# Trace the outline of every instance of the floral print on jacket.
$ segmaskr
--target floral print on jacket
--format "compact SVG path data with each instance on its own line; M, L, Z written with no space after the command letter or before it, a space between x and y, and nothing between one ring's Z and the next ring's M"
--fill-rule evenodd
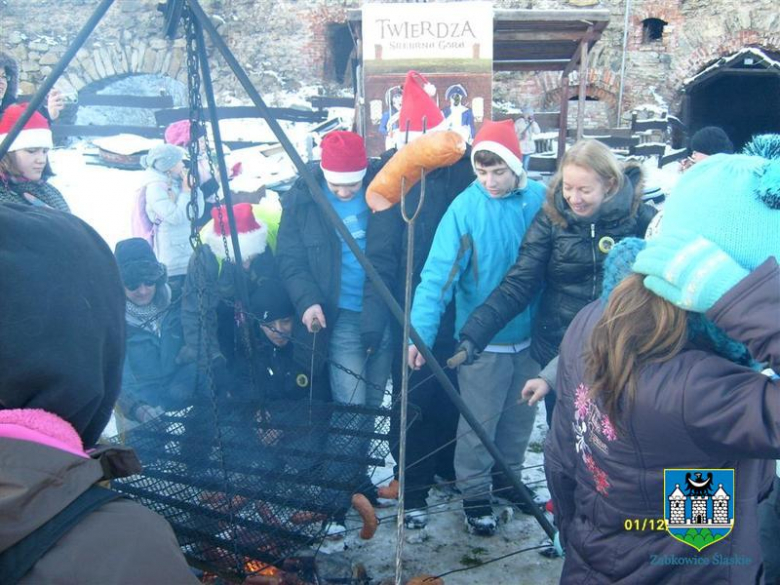
M575 420L573 424L576 438L576 449L594 480L596 490L603 496L608 495L610 484L608 476L595 462L592 451L592 446L596 447L605 454L609 454L607 443L617 439L617 433L607 415L603 414L593 400L589 398L590 390L586 385L581 383L575 390Z

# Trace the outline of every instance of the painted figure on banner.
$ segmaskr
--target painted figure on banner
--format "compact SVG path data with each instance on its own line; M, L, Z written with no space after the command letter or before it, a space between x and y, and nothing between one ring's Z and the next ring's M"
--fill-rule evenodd
M399 123L398 123L402 100L402 90L399 84L388 89L385 94L385 104L387 108L383 113L378 126L379 131L385 138L385 147L388 149L395 147L396 138L396 134L399 130Z
M472 143L475 133L474 116L471 108L465 105L465 101L468 95L464 86L460 84L454 84L447 88L445 95L445 99L450 103L442 111L449 129L453 130L460 133L468 143Z

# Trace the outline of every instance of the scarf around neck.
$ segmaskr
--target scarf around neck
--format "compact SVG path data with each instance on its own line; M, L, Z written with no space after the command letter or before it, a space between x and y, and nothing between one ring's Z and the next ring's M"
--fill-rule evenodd
M151 303L144 306L140 306L133 303L128 299L126 301L126 321L129 326L139 328L159 336L162 319L170 305L171 297L171 292L168 283L162 285L158 285L157 291Z

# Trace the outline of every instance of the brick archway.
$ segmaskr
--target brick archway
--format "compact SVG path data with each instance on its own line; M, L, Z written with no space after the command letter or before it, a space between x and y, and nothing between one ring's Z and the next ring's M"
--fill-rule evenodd
M608 120L599 125L611 125L616 114L618 89L617 75L608 69L589 69L585 96L599 101L600 107L606 110L605 114ZM544 90L543 105L544 110L559 110L562 91L559 74L547 73L544 85L551 89ZM576 74L569 79L569 97L577 96L579 84Z
M73 90L77 91L95 83L136 74L158 74L173 78L186 84L187 78L185 45L182 39L173 40L155 39L146 44L123 47L116 45L79 50L60 81L65 87L69 85Z

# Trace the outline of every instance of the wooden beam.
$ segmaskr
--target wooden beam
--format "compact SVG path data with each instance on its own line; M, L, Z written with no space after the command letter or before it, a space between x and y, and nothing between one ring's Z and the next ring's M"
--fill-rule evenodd
M525 72L546 71L563 71L565 67L565 63L555 64L546 64L542 66L537 65L535 62L525 62L504 64L500 62L494 62L493 71L521 71Z
M595 10L547 10L525 9L498 9L494 11L494 21L517 21L521 22L525 20L566 21L582 21L584 24L583 29L595 21L602 21L607 24L610 18L610 14L608 10L601 9Z
M282 120L298 122L321 122L327 119L327 114L323 111L310 111L293 108L268 108L269 112L278 120ZM252 106L237 106L233 107L217 107L217 115L220 120L242 118L262 118L259 108ZM189 118L189 108L174 108L155 112L155 118L158 125L165 126L176 121Z
M123 95L116 95L81 93L79 95L79 105L84 106L98 106L129 107L155 109L173 108L174 104L172 96L145 96Z
M581 40L582 36L582 31L561 31L557 30L543 31L494 31L494 43L499 42L506 42L521 41L525 42L562 41L568 41L577 42Z
M560 58L562 59L500 59L494 60L494 64L509 65L533 65L540 66L555 65L564 66L570 62L570 59Z
M95 136L113 136L119 134L132 134L149 138L162 138L164 129L160 127L146 126L110 125L68 125L56 123L50 127L55 138L70 137L76 136L80 137Z

